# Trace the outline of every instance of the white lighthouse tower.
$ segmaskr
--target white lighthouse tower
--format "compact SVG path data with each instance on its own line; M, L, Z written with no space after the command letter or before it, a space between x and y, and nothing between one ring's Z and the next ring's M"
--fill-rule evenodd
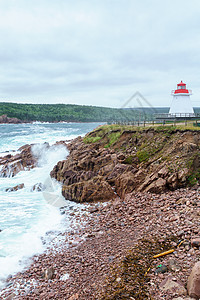
M171 93L173 97L171 105L169 112L169 114L174 115L177 117L190 117L194 116L194 111L190 100L190 96L192 93L192 91L187 89L186 88L186 84L181 81L181 82L177 84L177 89L172 91L172 93Z

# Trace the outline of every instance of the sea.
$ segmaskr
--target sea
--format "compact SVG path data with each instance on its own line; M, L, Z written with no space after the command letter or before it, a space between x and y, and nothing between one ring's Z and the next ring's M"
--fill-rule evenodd
M33 191L32 187L36 184L40 183L44 184L50 178L49 174L58 161L65 159L68 153L65 147L59 145L48 148L42 143L46 142L53 146L57 141L66 140L70 140L78 136L83 136L101 124L99 123L42 123L37 122L29 124L0 124L0 157L10 154L14 155L18 153L18 149L25 144L37 144L33 147L33 151L40 157L36 168L19 172L15 177L0 177L0 288L4 287L6 278L22 270L29 263L32 256L41 253L45 250L48 243L44 243L44 239L48 232L58 232L64 230L70 230L70 223L69 228L63 227L63 217L59 208L47 202L43 192ZM7 188L13 187L24 182L25 188L12 192L6 192ZM54 192L58 197L62 198L60 184L54 185ZM66 200L66 206L76 207L79 205Z

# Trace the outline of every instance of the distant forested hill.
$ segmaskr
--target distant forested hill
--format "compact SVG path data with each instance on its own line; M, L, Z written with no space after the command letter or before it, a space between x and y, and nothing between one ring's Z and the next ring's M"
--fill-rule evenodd
M17 118L24 121L36 121L57 122L61 121L74 122L103 122L122 121L147 120L152 120L154 112L162 113L168 112L168 108L161 108L153 109L149 108L129 109L122 109L101 107L66 104L20 104L14 103L2 102L0 105L0 116L4 114L11 118Z

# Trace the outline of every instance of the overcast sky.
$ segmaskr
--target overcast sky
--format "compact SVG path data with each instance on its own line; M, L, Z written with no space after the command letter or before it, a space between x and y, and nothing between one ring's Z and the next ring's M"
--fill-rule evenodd
M194 94L191 98L193 106L200 106L200 0L185 1L135 0L0 0L0 102L4 101L24 103L68 103L103 106L120 107L138 90L153 106L169 106L171 102L171 90L176 88L176 84L182 80L192 89ZM131 106L138 106L133 102Z

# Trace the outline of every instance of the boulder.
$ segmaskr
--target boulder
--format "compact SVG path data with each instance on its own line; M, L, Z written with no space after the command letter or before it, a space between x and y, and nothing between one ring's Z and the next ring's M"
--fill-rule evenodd
M166 190L166 182L167 182L166 180L162 178L158 178L157 180L153 181L150 185L145 188L145 192L158 193L160 193Z
M188 279L187 286L188 293L190 297L192 297L196 299L200 299L200 261L196 263L195 264Z
M182 295L187 295L187 292L182 282L171 276L169 276L163 280L160 285L160 289L165 292L169 292L173 294Z
M110 185L100 177L95 177L90 180L76 183L75 184L67 185L64 184L62 188L62 195L68 200L72 200L76 202L80 202L80 203L84 202L103 201L107 201L111 199L116 197L116 195Z
M146 188L152 184L152 182L153 182L158 179L158 177L157 173L151 173L151 174L146 176L145 181L138 187L138 191L144 191L145 189Z
M115 181L115 185L116 193L123 199L125 195L125 194L130 193L134 190L137 185L137 182L135 181L135 177L133 172L129 171L117 177Z
M114 184L117 177L127 172L131 171L131 173L135 173L136 171L136 169L131 166L124 164L119 163L115 165L114 168L111 169L111 171L106 178L107 181L112 185Z

